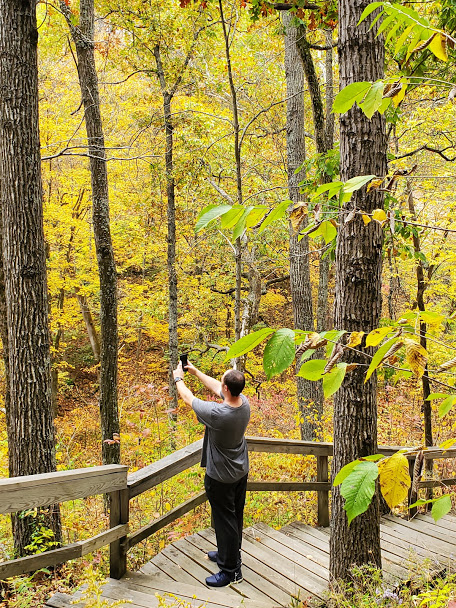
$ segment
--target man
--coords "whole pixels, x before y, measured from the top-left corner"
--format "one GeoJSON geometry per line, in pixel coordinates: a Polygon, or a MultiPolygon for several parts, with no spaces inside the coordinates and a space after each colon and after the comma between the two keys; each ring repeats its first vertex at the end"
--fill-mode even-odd
{"type": "Polygon", "coordinates": [[[224,399],[223,403],[212,401],[205,401],[195,398],[184,382],[181,362],[173,373],[179,395],[195,412],[199,422],[205,425],[201,466],[206,467],[205,484],[206,493],[211,506],[217,544],[217,551],[208,552],[208,558],[218,563],[220,571],[206,579],[206,584],[214,588],[242,582],[241,561],[240,549],[242,540],[243,518],[249,463],[245,433],[250,417],[250,408],[248,400],[242,393],[245,383],[244,374],[236,370],[227,370],[220,381],[204,374],[188,361],[185,369],[216,395],[224,399]]]}

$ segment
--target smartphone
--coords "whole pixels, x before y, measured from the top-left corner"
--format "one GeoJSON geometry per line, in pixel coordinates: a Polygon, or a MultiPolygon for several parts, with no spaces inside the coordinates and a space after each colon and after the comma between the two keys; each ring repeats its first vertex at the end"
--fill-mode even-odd
{"type": "Polygon", "coordinates": [[[180,356],[180,360],[182,364],[182,367],[185,374],[187,364],[188,362],[188,356],[187,354],[183,354],[181,355],[180,356]]]}

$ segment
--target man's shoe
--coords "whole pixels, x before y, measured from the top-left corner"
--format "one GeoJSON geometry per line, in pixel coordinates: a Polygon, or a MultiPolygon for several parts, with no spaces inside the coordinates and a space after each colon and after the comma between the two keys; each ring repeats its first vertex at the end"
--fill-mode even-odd
{"type": "Polygon", "coordinates": [[[206,584],[211,587],[222,587],[226,586],[230,584],[237,584],[242,582],[243,580],[241,569],[240,568],[232,575],[228,574],[227,572],[221,571],[212,575],[206,579],[206,584]]]}
{"type": "Polygon", "coordinates": [[[243,578],[241,568],[240,568],[234,573],[234,577],[232,581],[231,580],[231,584],[237,584],[242,582],[243,580],[243,578]]]}
{"type": "Polygon", "coordinates": [[[210,560],[216,563],[218,558],[218,551],[209,551],[207,554],[207,555],[209,559],[210,560]]]}
{"type": "Polygon", "coordinates": [[[229,574],[223,571],[220,571],[216,573],[205,579],[206,585],[213,587],[223,587],[229,585],[231,582],[231,578],[229,574]]]}

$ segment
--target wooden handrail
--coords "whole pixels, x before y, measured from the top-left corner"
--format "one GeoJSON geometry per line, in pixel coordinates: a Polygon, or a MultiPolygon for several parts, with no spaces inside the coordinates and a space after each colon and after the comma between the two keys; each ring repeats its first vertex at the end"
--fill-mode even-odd
{"type": "MultiPolygon", "coordinates": [[[[200,493],[128,536],[129,506],[130,499],[173,477],[198,463],[201,457],[202,439],[191,444],[127,476],[127,466],[112,465],[5,479],[0,479],[0,513],[8,513],[106,493],[110,494],[110,529],[90,539],[78,542],[41,554],[0,563],[0,580],[79,557],[110,544],[110,576],[119,579],[125,574],[127,550],[207,500],[205,492],[200,493]]],[[[318,523],[322,526],[329,526],[329,459],[333,454],[333,443],[327,443],[277,438],[247,437],[248,451],[254,452],[311,455],[317,458],[317,481],[298,482],[278,481],[249,481],[247,490],[252,491],[316,491],[318,498],[318,523]]],[[[456,458],[456,448],[445,449],[434,447],[424,450],[424,459],[456,458]]],[[[447,485],[456,485],[456,479],[441,480],[427,480],[419,482],[419,487],[434,487],[443,483],[447,485]]],[[[386,456],[401,450],[399,446],[381,446],[378,451],[386,456]]],[[[407,454],[411,467],[416,454],[407,454]]]]}

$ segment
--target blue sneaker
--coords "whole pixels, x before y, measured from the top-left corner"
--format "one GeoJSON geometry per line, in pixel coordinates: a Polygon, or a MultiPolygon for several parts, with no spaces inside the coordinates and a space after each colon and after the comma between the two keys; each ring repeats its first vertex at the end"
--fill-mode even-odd
{"type": "Polygon", "coordinates": [[[209,551],[207,554],[207,555],[209,559],[210,560],[216,563],[218,558],[218,551],[209,551]]]}
{"type": "Polygon", "coordinates": [[[243,579],[240,567],[235,573],[231,575],[224,571],[220,571],[212,575],[205,580],[206,584],[211,587],[223,587],[232,584],[242,583],[243,579]]]}

